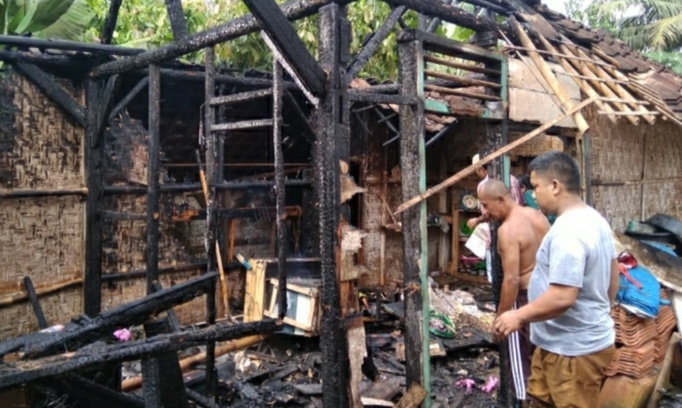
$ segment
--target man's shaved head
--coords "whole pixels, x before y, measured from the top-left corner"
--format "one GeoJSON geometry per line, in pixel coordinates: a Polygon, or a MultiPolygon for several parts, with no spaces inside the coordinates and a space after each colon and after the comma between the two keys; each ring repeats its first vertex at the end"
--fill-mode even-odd
{"type": "Polygon", "coordinates": [[[482,185],[478,196],[482,196],[489,200],[492,200],[508,196],[511,198],[511,193],[509,188],[501,181],[497,179],[489,179],[482,185]]]}

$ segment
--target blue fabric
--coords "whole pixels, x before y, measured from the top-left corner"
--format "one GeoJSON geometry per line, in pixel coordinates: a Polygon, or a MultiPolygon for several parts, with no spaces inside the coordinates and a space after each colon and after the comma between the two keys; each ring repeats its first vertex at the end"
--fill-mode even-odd
{"type": "Polygon", "coordinates": [[[642,241],[649,245],[661,250],[672,255],[676,257],[678,257],[676,253],[669,247],[661,243],[653,241],[651,241],[645,240],[647,241],[642,241]]]}
{"type": "Polygon", "coordinates": [[[633,268],[628,271],[631,277],[643,286],[640,290],[622,274],[620,274],[620,287],[617,295],[617,299],[623,307],[630,311],[643,317],[654,318],[658,315],[659,307],[661,303],[660,294],[660,284],[649,270],[639,264],[637,267],[633,268]]]}

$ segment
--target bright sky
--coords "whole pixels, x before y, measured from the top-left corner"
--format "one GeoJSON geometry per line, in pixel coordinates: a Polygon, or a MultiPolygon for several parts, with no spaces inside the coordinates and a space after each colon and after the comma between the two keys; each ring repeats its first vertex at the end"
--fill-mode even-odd
{"type": "Polygon", "coordinates": [[[564,2],[565,4],[565,0],[542,0],[543,4],[547,5],[549,8],[560,13],[565,14],[566,12],[564,2]]]}

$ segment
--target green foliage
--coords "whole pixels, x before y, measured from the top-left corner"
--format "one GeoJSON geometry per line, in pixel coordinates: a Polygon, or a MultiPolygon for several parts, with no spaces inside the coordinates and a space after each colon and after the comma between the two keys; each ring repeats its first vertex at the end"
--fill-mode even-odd
{"type": "Polygon", "coordinates": [[[607,30],[625,42],[634,49],[644,53],[648,57],[666,66],[670,69],[682,75],[682,56],[680,52],[682,48],[682,0],[596,0],[592,2],[585,8],[581,8],[581,0],[567,0],[566,7],[569,17],[588,25],[593,28],[607,30]]]}
{"type": "Polygon", "coordinates": [[[93,18],[95,13],[89,6],[86,0],[0,0],[0,32],[5,35],[18,35],[30,33],[35,37],[50,38],[77,39],[93,18]]]}
{"type": "MultiPolygon", "coordinates": [[[[164,2],[159,0],[125,0],[119,13],[118,22],[112,42],[118,45],[151,49],[172,41],[173,37],[164,2]]],[[[216,47],[216,57],[218,64],[228,68],[243,69],[271,70],[272,54],[257,33],[250,35],[241,37],[216,47]]],[[[196,33],[224,23],[248,13],[248,9],[241,0],[208,1],[204,0],[183,0],[183,7],[189,33],[196,33]]],[[[354,29],[350,52],[357,53],[362,47],[363,41],[379,28],[390,12],[388,5],[380,0],[359,0],[348,5],[348,18],[354,29]]],[[[391,33],[383,42],[380,48],[366,65],[360,75],[383,79],[396,79],[398,68],[397,43],[396,33],[391,33]]],[[[109,1],[95,0],[86,0],[96,15],[82,37],[83,41],[98,41],[109,7],[109,1]]],[[[317,36],[318,32],[317,15],[294,22],[294,27],[302,41],[313,55],[317,56],[317,36]]],[[[464,41],[472,35],[473,31],[449,24],[442,23],[437,34],[464,41]]],[[[416,28],[418,19],[416,12],[408,12],[402,17],[408,26],[416,28]]],[[[203,62],[203,50],[184,56],[184,61],[199,63],[203,62]]],[[[285,1],[277,0],[280,4],[285,1]]]]}

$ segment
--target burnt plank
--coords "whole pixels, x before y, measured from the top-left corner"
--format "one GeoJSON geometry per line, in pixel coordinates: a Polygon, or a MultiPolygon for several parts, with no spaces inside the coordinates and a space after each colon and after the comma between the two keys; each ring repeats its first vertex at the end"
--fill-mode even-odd
{"type": "MultiPolygon", "coordinates": [[[[177,352],[171,351],[153,358],[145,360],[149,370],[152,375],[159,374],[158,378],[153,378],[149,385],[143,371],[143,386],[146,400],[147,388],[154,387],[155,390],[150,390],[153,397],[155,398],[157,389],[159,394],[159,400],[163,408],[189,408],[189,406],[178,358],[177,352]]],[[[173,332],[168,318],[144,324],[145,331],[148,338],[161,334],[173,332]]]]}
{"type": "Polygon", "coordinates": [[[33,285],[32,281],[30,277],[27,276],[23,278],[24,288],[26,290],[28,297],[37,319],[39,328],[44,329],[48,327],[48,324],[38,299],[37,294],[33,285]]]}
{"type": "MultiPolygon", "coordinates": [[[[428,326],[428,317],[422,314],[422,296],[428,296],[428,285],[424,283],[426,279],[427,251],[426,222],[426,203],[422,202],[419,206],[413,207],[403,213],[402,223],[403,259],[403,276],[405,288],[404,313],[405,364],[407,384],[421,384],[428,390],[430,385],[424,380],[429,368],[430,357],[428,349],[428,330],[422,330],[422,320],[428,326]],[[427,342],[426,348],[422,341],[427,342]]],[[[400,106],[400,160],[402,196],[403,201],[419,195],[426,189],[424,132],[425,132],[424,106],[421,101],[417,104],[400,106]]],[[[421,91],[419,85],[423,69],[423,49],[420,41],[412,41],[399,44],[401,95],[419,95],[421,91]]]]}
{"type": "Polygon", "coordinates": [[[122,112],[131,101],[146,87],[149,82],[149,77],[145,75],[135,86],[112,108],[108,118],[107,123],[111,122],[118,114],[122,112]]]}
{"type": "Polygon", "coordinates": [[[85,129],[85,161],[86,181],[88,192],[86,203],[85,260],[84,289],[84,313],[91,317],[98,315],[101,309],[102,242],[102,220],[98,213],[103,191],[103,157],[104,151],[98,133],[98,117],[100,110],[100,100],[105,86],[103,80],[89,80],[86,89],[86,105],[87,121],[85,129]]]}
{"type": "Polygon", "coordinates": [[[187,23],[183,11],[181,0],[165,0],[165,2],[173,34],[175,40],[181,39],[186,37],[188,33],[187,28],[187,23]]]}
{"type": "Polygon", "coordinates": [[[112,40],[116,25],[120,8],[123,0],[111,0],[104,26],[102,30],[101,39],[101,44],[110,44],[112,40]]]}
{"type": "Polygon", "coordinates": [[[176,351],[198,346],[204,344],[208,341],[222,341],[240,338],[252,335],[271,333],[279,329],[279,325],[272,319],[235,325],[216,325],[195,331],[160,335],[147,339],[109,345],[28,361],[21,361],[0,365],[0,390],[24,383],[58,375],[81,369],[98,366],[106,362],[116,362],[129,361],[161,355],[167,352],[176,351]]]}
{"type": "Polygon", "coordinates": [[[326,75],[315,59],[306,48],[282,10],[274,0],[243,0],[256,19],[275,45],[283,57],[310,91],[317,94],[322,93],[325,89],[326,75]]]}
{"type": "Polygon", "coordinates": [[[33,64],[22,62],[17,62],[14,66],[28,79],[42,91],[47,95],[65,112],[75,121],[82,126],[85,126],[85,113],[83,108],[63,89],[58,85],[52,77],[33,64]]]}
{"type": "Polygon", "coordinates": [[[315,214],[319,236],[319,251],[322,285],[320,299],[324,309],[320,323],[320,347],[323,358],[322,373],[323,403],[324,407],[349,407],[347,348],[345,344],[346,331],[343,323],[340,293],[340,285],[337,278],[336,255],[338,240],[336,232],[340,219],[340,192],[339,149],[341,134],[339,123],[341,116],[341,85],[342,79],[338,53],[340,31],[339,27],[342,11],[338,4],[331,4],[321,9],[318,17],[320,48],[320,60],[324,68],[330,72],[330,89],[321,99],[317,117],[316,130],[319,137],[313,147],[314,182],[316,207],[315,214]]]}
{"type": "Polygon", "coordinates": [[[276,58],[273,58],[273,84],[272,103],[273,125],[272,129],[273,133],[274,166],[275,174],[276,210],[277,214],[276,221],[276,233],[277,253],[278,261],[277,265],[278,275],[278,286],[279,288],[277,301],[278,309],[278,318],[283,320],[287,312],[286,267],[286,257],[287,255],[286,246],[287,239],[286,228],[285,194],[286,196],[285,181],[284,156],[282,142],[282,132],[283,120],[282,116],[283,96],[283,88],[282,84],[283,74],[283,67],[278,63],[276,58]]]}
{"type": "Polygon", "coordinates": [[[377,31],[373,33],[371,38],[366,43],[349,66],[346,75],[346,82],[351,82],[362,69],[373,55],[374,55],[381,45],[391,32],[395,24],[402,16],[407,9],[403,6],[399,6],[392,9],[390,13],[377,31]]]}
{"type": "Polygon", "coordinates": [[[152,294],[144,298],[115,308],[102,313],[80,325],[70,328],[58,333],[53,333],[45,338],[38,337],[38,341],[27,343],[25,349],[26,357],[37,357],[68,350],[72,350],[88,343],[109,335],[120,326],[130,326],[144,323],[149,316],[166,310],[176,305],[184,303],[205,293],[212,286],[217,275],[214,271],[152,294]]]}
{"type": "Polygon", "coordinates": [[[469,13],[461,8],[445,4],[439,1],[407,0],[383,0],[387,3],[394,7],[404,6],[419,13],[432,17],[437,17],[444,21],[451,23],[477,31],[484,31],[495,30],[501,26],[480,16],[469,13]]]}
{"type": "Polygon", "coordinates": [[[154,293],[154,283],[158,281],[159,238],[160,178],[160,146],[161,116],[161,82],[160,73],[158,65],[150,65],[149,70],[148,103],[148,159],[146,213],[146,257],[147,279],[147,295],[154,293]]]}

